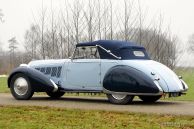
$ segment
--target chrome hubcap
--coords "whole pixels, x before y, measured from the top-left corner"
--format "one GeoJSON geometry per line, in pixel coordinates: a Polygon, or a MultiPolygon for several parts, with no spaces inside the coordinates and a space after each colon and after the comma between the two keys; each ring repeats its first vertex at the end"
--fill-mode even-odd
{"type": "Polygon", "coordinates": [[[118,99],[116,100],[121,100],[125,98],[127,95],[121,94],[112,94],[113,98],[118,99]]]}
{"type": "Polygon", "coordinates": [[[15,93],[21,96],[26,94],[28,90],[28,83],[25,78],[21,77],[20,77],[16,79],[14,83],[14,89],[15,93]]]}

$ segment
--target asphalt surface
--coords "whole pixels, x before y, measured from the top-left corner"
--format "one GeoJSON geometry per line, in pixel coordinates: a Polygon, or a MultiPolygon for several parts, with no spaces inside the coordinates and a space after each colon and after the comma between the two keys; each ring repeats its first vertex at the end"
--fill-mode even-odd
{"type": "Polygon", "coordinates": [[[155,103],[151,104],[143,103],[144,102],[138,100],[134,100],[131,104],[125,105],[116,105],[109,103],[107,99],[102,97],[92,97],[72,96],[63,96],[62,98],[54,100],[45,95],[34,95],[31,100],[15,100],[12,96],[11,94],[6,93],[0,93],[0,105],[9,105],[30,106],[46,106],[50,107],[67,108],[74,109],[95,110],[115,111],[124,112],[132,112],[151,113],[162,114],[183,115],[189,115],[194,116],[194,102],[182,101],[159,101],[155,103]]]}

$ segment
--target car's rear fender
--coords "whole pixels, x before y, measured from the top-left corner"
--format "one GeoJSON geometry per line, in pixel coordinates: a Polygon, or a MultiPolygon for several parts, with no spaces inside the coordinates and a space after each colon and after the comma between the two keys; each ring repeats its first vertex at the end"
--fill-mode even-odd
{"type": "Polygon", "coordinates": [[[154,80],[141,71],[138,70],[132,67],[123,65],[119,65],[111,68],[106,74],[103,81],[103,86],[104,92],[113,92],[129,94],[140,95],[162,95],[163,91],[158,82],[158,80],[154,80]]]}

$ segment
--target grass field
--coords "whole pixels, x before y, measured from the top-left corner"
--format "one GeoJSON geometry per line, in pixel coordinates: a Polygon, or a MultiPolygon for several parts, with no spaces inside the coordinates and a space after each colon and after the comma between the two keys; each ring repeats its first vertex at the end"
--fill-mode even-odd
{"type": "MultiPolygon", "coordinates": [[[[48,107],[44,107],[14,106],[0,106],[0,129],[48,129],[83,129],[87,128],[92,129],[96,128],[103,129],[116,129],[135,128],[142,129],[146,128],[153,129],[159,129],[163,128],[172,129],[189,129],[194,128],[194,117],[190,116],[185,116],[163,115],[136,113],[115,112],[101,111],[96,110],[94,111],[88,110],[68,109],[54,108],[48,107]]],[[[193,70],[177,70],[177,74],[183,76],[183,78],[189,86],[189,90],[187,95],[175,98],[170,98],[170,100],[194,100],[194,74],[193,70]]],[[[10,92],[6,85],[7,78],[0,78],[0,93],[6,93],[10,92]]],[[[72,95],[77,95],[76,93],[72,95]]],[[[104,96],[103,94],[99,96],[104,96]]],[[[83,95],[85,94],[80,94],[83,95]]],[[[90,95],[85,95],[88,96],[90,95]]]]}
{"type": "Polygon", "coordinates": [[[0,93],[5,93],[9,92],[9,89],[7,87],[7,77],[0,77],[0,93]]]}
{"type": "MultiPolygon", "coordinates": [[[[176,70],[177,75],[181,75],[182,76],[184,81],[188,84],[189,88],[189,90],[186,95],[182,95],[181,97],[169,98],[167,99],[170,100],[179,100],[194,101],[194,69],[180,69],[176,70]]],[[[9,92],[9,88],[7,88],[7,78],[3,77],[4,78],[0,78],[0,93],[7,93],[9,92]]],[[[78,95],[76,94],[68,94],[71,95],[78,95]]],[[[85,94],[79,94],[82,96],[85,94]]],[[[99,96],[106,96],[102,94],[102,95],[99,96]]],[[[91,95],[87,95],[85,96],[89,96],[91,95]]]]}
{"type": "Polygon", "coordinates": [[[146,128],[153,129],[167,128],[171,129],[176,128],[176,129],[181,128],[189,129],[190,128],[194,128],[194,117],[188,116],[183,116],[163,115],[159,115],[132,113],[111,112],[103,111],[90,111],[82,110],[64,109],[44,107],[18,107],[4,106],[0,106],[0,128],[5,129],[27,129],[25,128],[32,129],[65,129],[63,128],[72,129],[86,129],[84,128],[93,129],[97,128],[102,129],[113,129],[136,128],[146,128]]]}

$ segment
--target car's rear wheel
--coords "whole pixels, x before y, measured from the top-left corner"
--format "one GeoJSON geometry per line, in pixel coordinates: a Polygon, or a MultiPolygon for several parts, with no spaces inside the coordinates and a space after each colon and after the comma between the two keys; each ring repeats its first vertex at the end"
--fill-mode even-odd
{"type": "Polygon", "coordinates": [[[163,95],[159,95],[157,96],[139,96],[139,97],[142,101],[151,103],[155,102],[161,98],[162,96],[163,95]]]}
{"type": "Polygon", "coordinates": [[[110,102],[114,104],[126,104],[130,102],[132,102],[132,101],[134,97],[134,96],[122,94],[107,94],[107,97],[110,102]]]}
{"type": "Polygon", "coordinates": [[[25,74],[19,73],[15,75],[14,75],[11,80],[10,85],[10,89],[12,94],[15,99],[22,100],[26,100],[30,99],[33,95],[34,93],[29,80],[27,76],[25,74]]]}
{"type": "Polygon", "coordinates": [[[65,93],[66,92],[62,92],[56,91],[58,92],[46,92],[48,96],[54,99],[56,99],[62,97],[65,93]]]}

